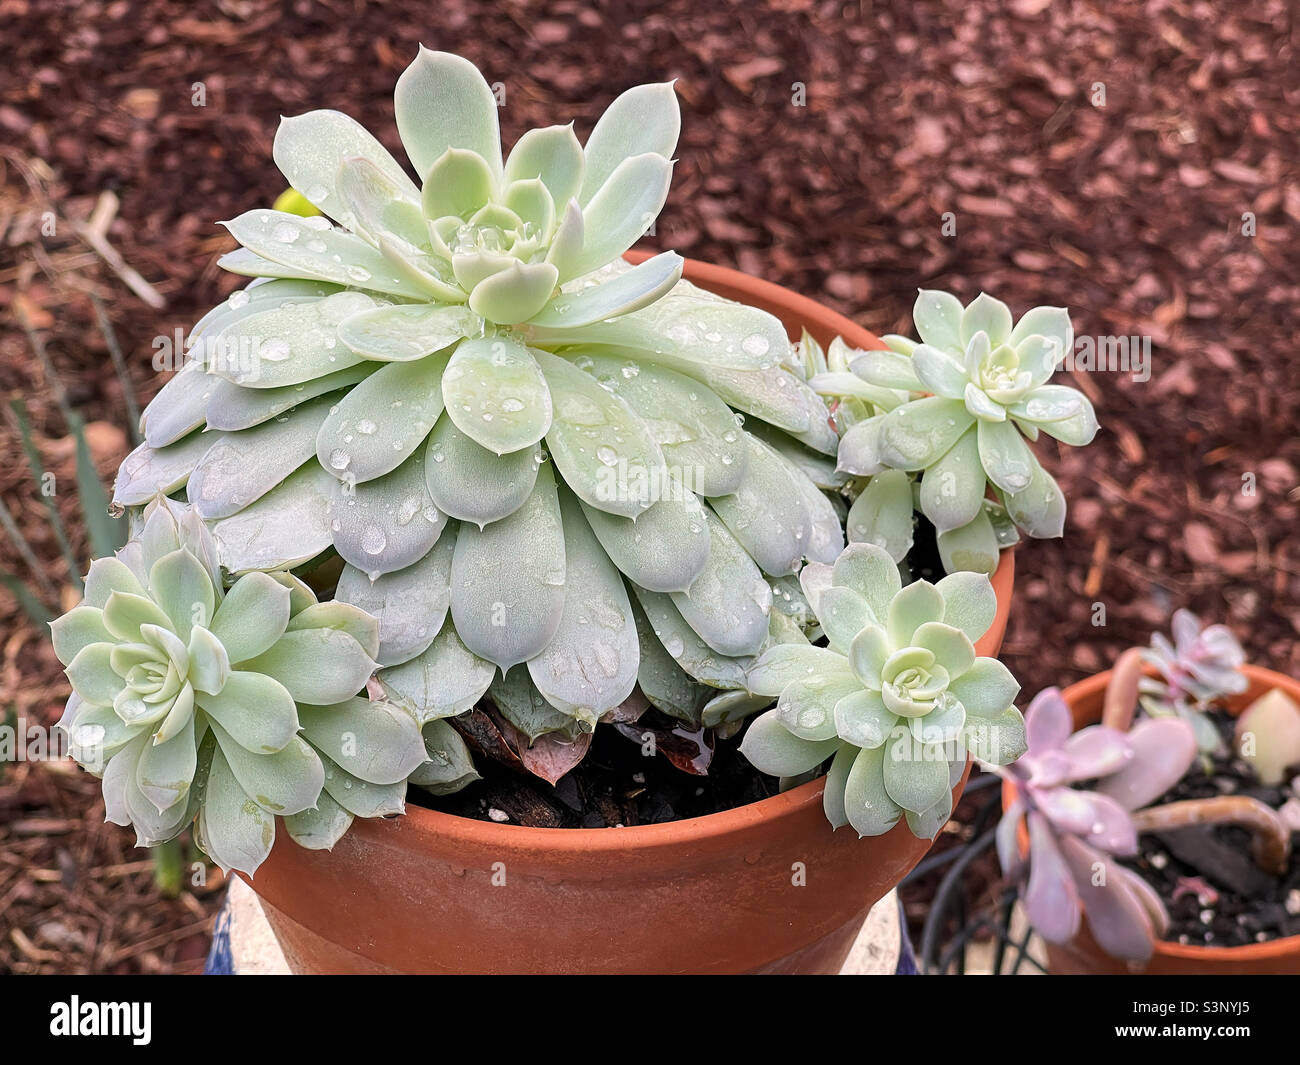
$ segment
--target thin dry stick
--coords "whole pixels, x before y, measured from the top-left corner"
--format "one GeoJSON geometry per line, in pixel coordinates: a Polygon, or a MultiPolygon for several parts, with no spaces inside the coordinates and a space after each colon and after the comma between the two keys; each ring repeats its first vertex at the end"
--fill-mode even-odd
{"type": "Polygon", "coordinates": [[[1280,876],[1288,869],[1290,850],[1290,829],[1272,808],[1257,799],[1236,795],[1178,801],[1138,811],[1131,816],[1138,832],[1155,832],[1208,824],[1234,824],[1249,830],[1252,836],[1252,855],[1257,865],[1266,872],[1280,876]]]}
{"type": "Polygon", "coordinates": [[[26,315],[20,310],[17,316],[31,347],[42,366],[47,384],[64,418],[66,426],[70,429],[76,422],[76,415],[72,408],[65,388],[54,367],[41,337],[32,327],[26,315]]]}
{"type": "Polygon", "coordinates": [[[0,526],[3,526],[21,557],[30,570],[50,602],[58,603],[59,599],[58,594],[28,542],[18,527],[6,504],[0,498],[0,526]]]}
{"type": "Polygon", "coordinates": [[[139,426],[140,422],[140,413],[133,386],[127,371],[124,355],[102,302],[97,295],[91,293],[90,298],[95,310],[99,327],[104,337],[121,384],[130,424],[129,428],[132,441],[137,444],[140,442],[139,426]]]}
{"type": "Polygon", "coordinates": [[[94,251],[101,257],[104,261],[135,294],[154,309],[162,309],[166,304],[166,299],[134,269],[127,264],[120,254],[97,229],[87,224],[75,221],[71,223],[73,231],[94,251]]]}

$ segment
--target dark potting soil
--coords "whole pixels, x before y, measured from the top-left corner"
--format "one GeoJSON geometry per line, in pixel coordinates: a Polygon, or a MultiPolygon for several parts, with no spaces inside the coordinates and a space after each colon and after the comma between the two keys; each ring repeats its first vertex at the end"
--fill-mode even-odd
{"type": "MultiPolygon", "coordinates": [[[[553,786],[540,778],[514,770],[493,759],[477,756],[475,762],[482,779],[451,795],[432,796],[415,787],[408,789],[408,802],[458,816],[535,827],[562,828],[597,828],[653,824],[702,816],[753,803],[777,793],[778,781],[757,772],[738,751],[741,735],[717,742],[706,777],[690,774],[678,769],[663,755],[643,756],[641,744],[608,724],[596,728],[591,748],[584,759],[553,786]]],[[[672,728],[672,720],[652,709],[637,724],[658,728],[672,728]]]]}
{"type": "MultiPolygon", "coordinates": [[[[408,802],[462,817],[535,827],[592,828],[653,824],[713,814],[752,803],[778,793],[778,781],[755,770],[738,750],[744,729],[724,740],[717,740],[705,775],[688,774],[662,755],[645,756],[637,738],[644,725],[662,734],[681,724],[651,708],[634,726],[598,726],[588,755],[554,785],[480,753],[474,759],[482,778],[453,795],[433,796],[415,787],[408,789],[408,802]]],[[[907,559],[915,578],[937,582],[944,574],[937,551],[933,526],[918,514],[913,548],[907,559]]]]}
{"type": "MultiPolygon", "coordinates": [[[[1251,861],[1249,832],[1234,826],[1196,826],[1171,832],[1144,834],[1139,840],[1139,854],[1126,864],[1152,884],[1165,903],[1171,918],[1166,940],[1187,944],[1218,947],[1239,946],[1300,934],[1300,855],[1293,849],[1287,872],[1279,878],[1263,872],[1251,861]]],[[[1155,804],[1235,793],[1255,798],[1277,810],[1290,795],[1285,787],[1261,786],[1245,763],[1233,755],[1233,717],[1215,709],[1210,716],[1223,737],[1225,754],[1212,756],[1208,773],[1196,765],[1155,804]]]]}

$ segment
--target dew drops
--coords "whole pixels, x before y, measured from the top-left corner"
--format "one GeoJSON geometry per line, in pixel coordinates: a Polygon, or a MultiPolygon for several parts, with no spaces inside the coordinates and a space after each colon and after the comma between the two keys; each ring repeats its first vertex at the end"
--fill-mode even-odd
{"type": "Polygon", "coordinates": [[[329,460],[329,464],[331,468],[339,471],[346,469],[350,462],[351,458],[350,453],[341,448],[336,448],[330,453],[329,460]]]}
{"type": "Polygon", "coordinates": [[[367,554],[372,556],[379,555],[384,549],[387,543],[386,536],[382,528],[376,525],[371,525],[364,532],[361,541],[361,548],[367,554]]]}
{"type": "Polygon", "coordinates": [[[771,347],[767,338],[760,334],[754,333],[744,338],[741,345],[744,352],[752,357],[760,358],[766,355],[771,347]]]}
{"type": "Polygon", "coordinates": [[[322,254],[326,252],[327,248],[324,242],[318,238],[314,238],[305,243],[305,248],[310,252],[317,254],[322,254]]]}
{"type": "Polygon", "coordinates": [[[416,514],[420,512],[422,505],[422,500],[417,496],[411,496],[404,500],[398,510],[396,517],[397,523],[402,526],[409,524],[416,514]]]}
{"type": "Polygon", "coordinates": [[[618,461],[618,457],[617,452],[613,448],[606,445],[602,445],[596,449],[596,456],[598,460],[607,467],[612,467],[616,465],[618,461]]]}
{"type": "Polygon", "coordinates": [[[268,362],[281,362],[286,360],[292,355],[288,341],[282,338],[272,338],[262,342],[259,349],[260,356],[268,362]]]}
{"type": "Polygon", "coordinates": [[[516,413],[524,410],[525,406],[521,400],[512,397],[504,400],[501,405],[504,411],[512,413],[516,413]]]}
{"type": "Polygon", "coordinates": [[[250,294],[242,289],[231,294],[228,299],[228,305],[233,309],[239,309],[247,305],[250,301],[250,294]]]}
{"type": "Polygon", "coordinates": [[[324,201],[329,195],[328,190],[325,186],[317,185],[309,188],[305,193],[306,198],[311,202],[318,205],[324,201]]]}
{"type": "Polygon", "coordinates": [[[275,241],[286,244],[291,244],[298,240],[301,235],[301,229],[296,225],[286,222],[282,222],[275,225],[272,230],[272,237],[275,241]]]}

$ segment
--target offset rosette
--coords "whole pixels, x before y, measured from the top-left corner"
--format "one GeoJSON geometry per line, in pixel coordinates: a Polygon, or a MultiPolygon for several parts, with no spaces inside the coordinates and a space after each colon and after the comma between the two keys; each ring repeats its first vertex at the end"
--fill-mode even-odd
{"type": "Polygon", "coordinates": [[[1020,685],[998,660],[976,656],[974,645],[994,621],[997,601],[987,576],[966,572],[951,574],[935,584],[920,580],[903,587],[897,565],[882,547],[852,543],[833,565],[809,564],[801,574],[804,591],[828,639],[829,647],[792,643],[766,651],[748,673],[749,688],[758,695],[779,697],[777,707],[754,720],[740,748],[761,771],[786,778],[808,774],[833,757],[826,781],[825,810],[835,828],[850,823],[862,836],[883,834],[905,816],[913,834],[932,839],[951,815],[951,792],[963,773],[968,753],[994,765],[1008,764],[1024,752],[1024,721],[1013,702],[1020,685]]]}
{"type": "Polygon", "coordinates": [[[403,708],[357,696],[374,668],[379,625],[361,610],[343,603],[319,603],[309,588],[287,572],[245,574],[224,590],[211,535],[192,510],[162,499],[147,510],[141,534],[114,557],[95,560],[88,572],[84,602],[52,625],[53,644],[74,688],[60,725],[68,733],[74,759],[102,778],[107,817],[113,823],[134,826],[143,847],[165,842],[196,822],[198,843],[223,868],[254,872],[274,842],[275,816],[283,816],[291,836],[307,847],[331,847],[356,817],[401,813],[407,775],[427,759],[417,723],[403,708]]]}
{"type": "Polygon", "coordinates": [[[801,607],[795,573],[806,557],[830,562],[844,543],[831,497],[837,440],[823,401],[792,368],[791,347],[780,321],[765,312],[715,297],[680,280],[682,260],[667,252],[631,268],[620,257],[650,226],[664,203],[680,121],[669,85],[634,87],[614,101],[583,146],[568,125],[529,131],[503,161],[493,94],[472,64],[424,49],[396,86],[397,126],[420,185],[360,125],[338,112],[321,111],[284,121],[274,155],[291,184],[324,213],[312,219],[258,209],[228,223],[243,248],[223,258],[226,268],[256,278],[195,326],[200,357],[167,383],[143,416],[145,443],[122,464],[116,502],[137,507],[159,492],[185,496],[211,527],[221,564],[232,573],[298,567],[334,548],[345,562],[336,597],[378,618],[380,681],[425,722],[462,713],[483,695],[501,670],[555,712],[525,730],[576,735],[625,700],[638,681],[654,705],[696,725],[753,709],[742,678],[752,656],[797,631],[801,607]]]}
{"type": "Polygon", "coordinates": [[[1172,640],[1159,632],[1153,633],[1149,647],[1142,650],[1141,659],[1155,668],[1157,677],[1142,675],[1138,682],[1141,707],[1152,717],[1173,716],[1185,721],[1194,731],[1199,749],[1206,753],[1222,751],[1223,743],[1216,726],[1206,712],[1218,700],[1247,690],[1248,680],[1240,669],[1246,660],[1244,650],[1230,629],[1222,624],[1203,625],[1198,616],[1186,609],[1174,611],[1171,627],[1172,640]]]}
{"type": "Polygon", "coordinates": [[[1073,347],[1074,332],[1066,308],[1035,307],[1014,324],[1007,305],[983,293],[966,308],[950,293],[922,289],[912,312],[921,343],[898,335],[885,336],[886,350],[842,354],[843,370],[815,375],[809,383],[823,395],[857,402],[857,415],[846,428],[839,452],[839,468],[846,473],[868,477],[861,521],[850,520],[850,537],[880,543],[900,561],[911,544],[911,514],[914,505],[934,524],[944,568],[993,572],[1000,548],[1015,540],[1015,527],[1036,538],[1061,536],[1067,507],[1060,489],[1026,443],[1044,433],[1074,447],[1089,444],[1099,428],[1091,403],[1076,389],[1047,382],[1073,347]],[[864,527],[862,536],[853,537],[855,524],[864,527]],[[998,502],[987,499],[990,485],[998,502]]]}

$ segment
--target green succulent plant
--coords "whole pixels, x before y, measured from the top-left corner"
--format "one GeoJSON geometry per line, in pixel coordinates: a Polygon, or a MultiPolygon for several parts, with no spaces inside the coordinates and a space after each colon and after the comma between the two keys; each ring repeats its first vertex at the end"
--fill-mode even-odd
{"type": "Polygon", "coordinates": [[[427,759],[417,723],[400,707],[356,696],[371,674],[378,647],[378,623],[360,609],[341,603],[318,603],[308,586],[286,572],[246,574],[224,589],[212,536],[192,508],[161,498],[147,509],[139,537],[128,542],[115,556],[96,559],[89,568],[83,602],[51,625],[54,647],[74,689],[59,725],[68,733],[72,757],[102,779],[107,820],[134,827],[142,847],[166,843],[194,822],[199,846],[224,869],[253,872],[268,855],[278,815],[292,837],[306,847],[329,848],[357,817],[401,813],[406,777],[427,759]]]}
{"type": "Polygon", "coordinates": [[[842,526],[830,498],[837,438],[823,401],[791,367],[791,344],[775,316],[701,291],[681,279],[682,259],[666,252],[632,268],[619,257],[649,228],[665,199],[680,119],[670,85],[640,86],[617,98],[581,146],[569,125],[529,131],[502,161],[495,99],[481,75],[464,59],[423,49],[396,85],[396,124],[420,185],[355,120],[324,110],[283,122],[274,157],[294,188],[324,213],[318,218],[256,209],[227,224],[243,248],[222,258],[226,269],[256,278],[195,325],[200,357],[169,381],[143,415],[144,444],[124,461],[114,492],[118,505],[137,508],[158,492],[183,493],[211,527],[220,564],[232,573],[297,567],[333,548],[346,561],[336,597],[377,617],[383,688],[426,723],[464,712],[488,691],[495,674],[522,667],[526,686],[557,711],[548,730],[577,734],[625,701],[638,679],[659,708],[693,720],[718,690],[727,696],[710,718],[738,712],[747,662],[767,645],[791,636],[791,611],[773,609],[775,584],[788,601],[799,592],[791,578],[805,557],[831,561],[843,545],[842,526]]]}
{"type": "Polygon", "coordinates": [[[1047,383],[1063,358],[1073,349],[1073,328],[1065,308],[1036,307],[1014,324],[1008,306],[984,293],[964,308],[954,295],[921,289],[912,313],[921,343],[894,334],[884,338],[888,349],[840,354],[839,364],[811,377],[811,387],[841,404],[852,403],[837,462],[843,472],[871,478],[859,498],[865,497],[862,522],[850,521],[850,535],[880,543],[899,561],[911,546],[910,530],[913,505],[934,524],[944,568],[992,572],[1000,549],[1015,540],[1013,525],[1033,537],[1056,537],[1063,532],[1066,504],[1061,491],[1027,445],[1043,432],[1067,444],[1082,446],[1092,441],[1098,427],[1091,403],[1076,389],[1047,383]],[[998,502],[987,498],[990,484],[998,502]]]}
{"type": "Polygon", "coordinates": [[[994,621],[997,601],[987,575],[964,572],[950,574],[934,584],[922,580],[903,586],[898,566],[887,551],[873,544],[851,543],[833,565],[809,563],[800,574],[804,592],[829,641],[827,648],[793,643],[768,649],[748,671],[748,689],[760,696],[779,697],[776,707],[752,721],[740,748],[758,770],[789,779],[811,772],[831,757],[823,806],[834,827],[850,824],[863,836],[886,833],[904,816],[917,838],[933,838],[951,814],[951,791],[963,773],[968,753],[991,764],[1006,765],[1025,751],[1024,719],[1012,703],[1020,687],[1007,668],[995,659],[976,656],[974,645],[994,621]]]}

